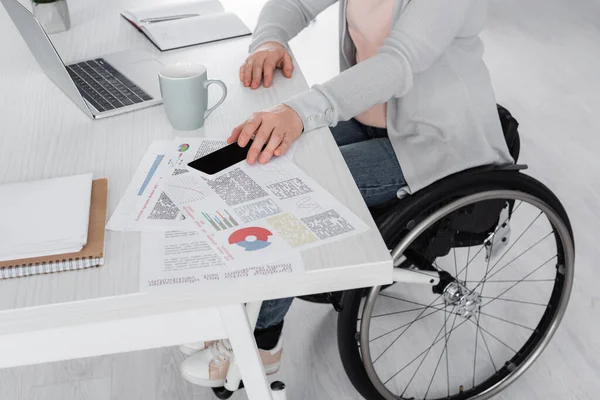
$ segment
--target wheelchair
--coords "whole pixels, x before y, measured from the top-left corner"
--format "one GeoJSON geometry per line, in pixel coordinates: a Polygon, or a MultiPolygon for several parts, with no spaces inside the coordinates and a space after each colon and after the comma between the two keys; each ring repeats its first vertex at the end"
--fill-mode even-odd
{"type": "MultiPolygon", "coordinates": [[[[522,375],[542,353],[558,327],[566,310],[573,282],[575,249],[572,229],[567,213],[555,195],[540,182],[522,172],[528,166],[516,164],[475,168],[445,178],[414,194],[371,209],[371,213],[392,256],[394,268],[392,285],[300,297],[310,302],[331,303],[339,314],[337,330],[339,352],[345,371],[356,390],[367,400],[445,400],[488,399],[498,394],[522,375]]],[[[497,107],[507,145],[516,163],[520,152],[518,121],[502,106],[497,107]]],[[[285,386],[280,382],[273,382],[272,389],[273,398],[285,399],[285,386]]],[[[217,398],[228,399],[234,393],[225,388],[215,388],[217,398]]],[[[240,379],[238,375],[228,385],[237,389],[240,379]]]]}
{"type": "MultiPolygon", "coordinates": [[[[465,171],[439,181],[415,194],[372,209],[371,213],[392,256],[394,264],[393,285],[302,297],[309,301],[333,304],[339,313],[337,330],[339,353],[346,372],[356,390],[367,400],[428,399],[487,399],[496,395],[520,377],[540,355],[554,334],[565,312],[572,287],[574,272],[574,242],[572,228],[565,210],[555,195],[541,183],[523,173],[527,166],[517,164],[506,166],[488,166],[465,171]]],[[[520,150],[518,123],[507,109],[497,106],[508,148],[517,163],[520,150]]]]}

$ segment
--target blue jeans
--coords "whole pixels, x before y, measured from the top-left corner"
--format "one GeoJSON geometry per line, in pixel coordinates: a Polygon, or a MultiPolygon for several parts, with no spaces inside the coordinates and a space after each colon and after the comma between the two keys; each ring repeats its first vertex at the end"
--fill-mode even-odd
{"type": "MultiPolygon", "coordinates": [[[[387,134],[387,130],[364,125],[353,119],[349,121],[341,122],[331,130],[335,140],[360,191],[368,207],[374,206],[395,198],[398,190],[406,185],[401,169],[387,134]]],[[[257,323],[257,329],[265,329],[280,324],[291,306],[293,298],[270,300],[263,303],[257,323]]]]}

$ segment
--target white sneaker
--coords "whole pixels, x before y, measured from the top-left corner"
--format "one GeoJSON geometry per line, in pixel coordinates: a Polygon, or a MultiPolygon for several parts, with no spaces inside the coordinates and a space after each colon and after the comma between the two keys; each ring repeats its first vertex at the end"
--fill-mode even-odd
{"type": "Polygon", "coordinates": [[[205,350],[212,345],[218,341],[207,341],[205,342],[198,342],[194,343],[184,344],[180,346],[179,347],[180,352],[187,356],[190,356],[201,351],[205,350]]]}
{"type": "MultiPolygon", "coordinates": [[[[224,386],[233,353],[229,340],[219,340],[208,348],[193,355],[182,363],[180,370],[184,379],[193,384],[208,387],[220,387],[224,386]]],[[[260,355],[266,374],[269,375],[276,373],[280,369],[282,350],[282,340],[281,337],[275,349],[269,350],[259,350],[260,355]]]]}

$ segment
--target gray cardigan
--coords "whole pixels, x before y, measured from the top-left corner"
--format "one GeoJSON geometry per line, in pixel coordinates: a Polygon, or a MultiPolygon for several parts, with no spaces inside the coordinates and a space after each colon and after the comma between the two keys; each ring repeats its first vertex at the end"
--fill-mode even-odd
{"type": "MultiPolygon", "coordinates": [[[[488,71],[482,60],[483,45],[478,35],[485,24],[487,13],[487,0],[396,0],[390,35],[375,56],[357,64],[355,60],[355,48],[347,32],[346,13],[346,0],[340,0],[340,75],[284,102],[302,117],[305,132],[324,126],[335,126],[339,121],[348,120],[377,104],[387,102],[387,126],[390,139],[408,184],[407,192],[413,193],[450,174],[480,165],[512,163],[502,132],[488,71]]],[[[335,0],[269,0],[261,11],[250,50],[267,41],[275,41],[285,45],[335,0]]]]}

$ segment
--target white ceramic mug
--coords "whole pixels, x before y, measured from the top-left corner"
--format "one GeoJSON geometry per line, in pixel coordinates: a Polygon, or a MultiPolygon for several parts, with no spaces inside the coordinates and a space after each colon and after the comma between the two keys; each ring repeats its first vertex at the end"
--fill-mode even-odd
{"type": "Polygon", "coordinates": [[[203,126],[206,119],[225,99],[227,95],[226,85],[221,80],[208,80],[207,75],[207,70],[204,65],[192,63],[179,63],[163,67],[159,72],[159,82],[164,106],[168,119],[176,130],[187,131],[197,129],[203,126]],[[212,107],[208,109],[208,87],[212,84],[216,84],[222,88],[223,93],[221,99],[212,107]]]}

